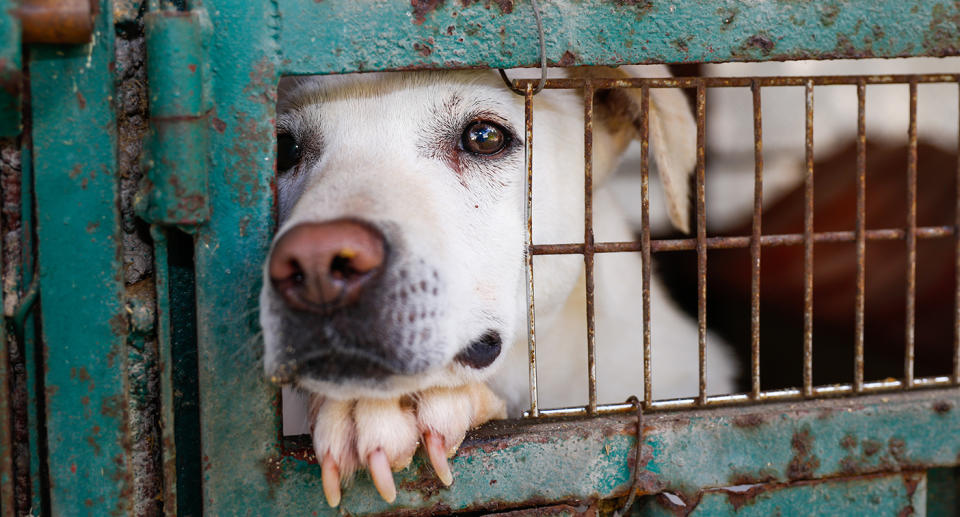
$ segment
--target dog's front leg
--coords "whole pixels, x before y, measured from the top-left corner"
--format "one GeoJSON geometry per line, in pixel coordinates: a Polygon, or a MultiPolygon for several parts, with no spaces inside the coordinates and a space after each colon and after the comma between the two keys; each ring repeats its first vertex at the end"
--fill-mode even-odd
{"type": "Polygon", "coordinates": [[[409,465],[421,439],[429,459],[441,481],[448,486],[454,481],[447,459],[455,454],[467,430],[492,419],[505,418],[505,405],[484,383],[475,383],[453,388],[438,387],[404,397],[389,399],[336,400],[317,395],[311,398],[312,436],[317,457],[322,466],[322,485],[328,502],[332,507],[339,504],[342,486],[360,467],[368,470],[378,491],[387,502],[393,502],[397,494],[392,473],[401,470],[409,465]]]}

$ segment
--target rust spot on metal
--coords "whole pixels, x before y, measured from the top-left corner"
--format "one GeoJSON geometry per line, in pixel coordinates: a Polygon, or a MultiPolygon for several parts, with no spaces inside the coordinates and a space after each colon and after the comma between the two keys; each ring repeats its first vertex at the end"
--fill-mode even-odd
{"type": "Polygon", "coordinates": [[[951,411],[953,407],[952,403],[945,401],[938,401],[934,403],[932,407],[935,412],[939,414],[943,414],[947,413],[951,411]]]}
{"type": "Polygon", "coordinates": [[[736,49],[731,52],[731,55],[736,58],[749,58],[755,50],[760,50],[764,55],[768,55],[772,52],[776,45],[774,39],[767,32],[760,32],[748,38],[736,49]]]}
{"type": "Polygon", "coordinates": [[[866,456],[872,456],[876,454],[882,447],[882,443],[877,440],[871,439],[867,439],[863,441],[862,447],[863,451],[866,456]]]}
{"type": "Polygon", "coordinates": [[[911,498],[913,497],[915,493],[921,478],[912,473],[908,473],[903,475],[904,484],[906,488],[907,496],[911,498]]]}
{"type": "Polygon", "coordinates": [[[915,511],[912,505],[909,505],[904,508],[898,513],[898,517],[908,517],[914,515],[915,515],[915,511]]]}
{"type": "Polygon", "coordinates": [[[94,17],[98,9],[99,2],[88,0],[23,0],[13,14],[21,20],[23,42],[28,43],[82,44],[90,41],[93,30],[94,17]]]}
{"type": "Polygon", "coordinates": [[[212,122],[214,129],[221,134],[225,131],[226,127],[226,123],[222,120],[216,117],[212,117],[212,122]]]}
{"type": "Polygon", "coordinates": [[[11,69],[11,66],[6,58],[0,58],[0,85],[0,89],[11,96],[15,97],[19,95],[21,88],[22,74],[19,69],[11,69]]]}
{"type": "Polygon", "coordinates": [[[125,313],[121,312],[110,318],[109,323],[112,333],[117,336],[125,336],[128,331],[128,321],[125,313]]]}
{"type": "Polygon", "coordinates": [[[417,473],[413,480],[404,481],[397,483],[397,487],[401,490],[406,491],[414,491],[423,495],[424,499],[430,499],[437,495],[444,485],[427,465],[427,461],[422,461],[417,464],[417,473]]]}
{"type": "Polygon", "coordinates": [[[70,375],[71,379],[79,380],[82,382],[88,382],[92,379],[85,367],[82,366],[78,368],[72,366],[70,370],[70,375]]]}
{"type": "Polygon", "coordinates": [[[854,449],[857,445],[857,438],[853,435],[848,432],[840,442],[840,446],[845,449],[849,450],[854,449]]]}
{"type": "Polygon", "coordinates": [[[411,4],[413,11],[414,24],[418,25],[422,25],[425,21],[427,14],[435,10],[443,4],[445,0],[411,0],[411,4]]]}
{"type": "MultiPolygon", "coordinates": [[[[513,12],[514,6],[514,0],[484,0],[484,6],[486,9],[490,9],[492,5],[496,5],[501,13],[502,14],[509,14],[513,12]]],[[[472,4],[479,3],[480,0],[461,0],[461,5],[464,7],[468,7],[472,4]]]]}
{"type": "Polygon", "coordinates": [[[281,458],[273,457],[265,458],[261,464],[265,480],[272,486],[274,486],[283,480],[283,467],[281,458]]]}
{"type": "Polygon", "coordinates": [[[578,56],[569,50],[566,50],[556,64],[559,66],[573,66],[579,62],[578,56]]]}
{"type": "Polygon", "coordinates": [[[765,421],[762,415],[755,413],[735,417],[733,420],[733,426],[740,428],[753,428],[761,426],[765,421]]]}
{"type": "Polygon", "coordinates": [[[818,457],[812,453],[814,440],[808,428],[804,428],[794,433],[791,442],[791,447],[794,451],[794,455],[787,467],[787,477],[792,480],[811,478],[814,474],[815,470],[820,467],[820,461],[818,457]]]}
{"type": "Polygon", "coordinates": [[[762,484],[776,481],[779,477],[777,472],[771,468],[765,468],[754,474],[739,472],[731,476],[728,481],[731,486],[743,485],[762,484]]]}
{"type": "Polygon", "coordinates": [[[768,490],[771,487],[762,485],[757,485],[742,491],[724,490],[730,504],[737,512],[743,507],[753,503],[757,495],[768,490]]]}
{"type": "Polygon", "coordinates": [[[592,517],[600,514],[597,506],[593,505],[585,508],[568,505],[553,505],[551,506],[542,506],[494,514],[499,517],[532,517],[565,516],[592,517]]]}
{"type": "Polygon", "coordinates": [[[888,442],[888,453],[900,464],[904,464],[906,459],[905,454],[906,445],[903,439],[895,437],[891,437],[888,442]]]}
{"type": "Polygon", "coordinates": [[[86,100],[80,91],[76,92],[76,96],[79,108],[81,109],[85,109],[86,107],[86,100]]]}
{"type": "Polygon", "coordinates": [[[432,41],[430,42],[425,41],[421,43],[416,41],[413,45],[414,50],[422,56],[427,57],[432,53],[432,41]]]}

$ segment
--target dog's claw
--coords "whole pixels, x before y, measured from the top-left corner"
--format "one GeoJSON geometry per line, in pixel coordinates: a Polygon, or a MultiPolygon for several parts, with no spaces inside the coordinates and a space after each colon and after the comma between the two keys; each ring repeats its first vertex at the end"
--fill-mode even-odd
{"type": "Polygon", "coordinates": [[[374,484],[382,498],[388,503],[393,503],[396,498],[396,489],[390,465],[386,455],[381,449],[378,449],[368,455],[367,462],[367,467],[374,484]]]}
{"type": "Polygon", "coordinates": [[[450,486],[453,482],[453,476],[447,458],[442,436],[428,431],[423,434],[424,446],[430,461],[438,477],[445,486],[450,486]]]}
{"type": "Polygon", "coordinates": [[[329,507],[338,507],[341,498],[340,479],[339,468],[330,453],[327,453],[323,460],[321,473],[323,490],[329,507]]]}

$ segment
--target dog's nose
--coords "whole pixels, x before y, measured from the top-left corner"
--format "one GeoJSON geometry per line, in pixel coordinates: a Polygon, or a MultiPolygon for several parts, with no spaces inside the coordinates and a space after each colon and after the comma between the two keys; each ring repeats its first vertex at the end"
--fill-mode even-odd
{"type": "Polygon", "coordinates": [[[356,301],[364,288],[382,268],[385,258],[385,239],[378,230],[367,224],[352,220],[336,220],[322,223],[302,223],[288,230],[276,243],[269,260],[269,275],[273,286],[289,306],[303,310],[321,310],[348,305],[356,301]]]}

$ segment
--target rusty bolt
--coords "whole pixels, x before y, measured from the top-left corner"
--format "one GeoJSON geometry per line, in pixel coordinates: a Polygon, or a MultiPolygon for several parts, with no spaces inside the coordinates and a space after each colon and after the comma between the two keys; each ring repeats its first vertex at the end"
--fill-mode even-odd
{"type": "Polygon", "coordinates": [[[22,29],[22,40],[26,43],[81,44],[89,43],[93,31],[94,17],[98,10],[97,0],[22,0],[15,14],[20,20],[22,29]]]}

